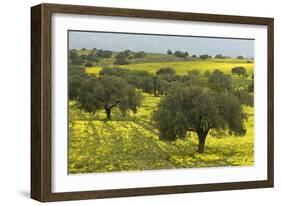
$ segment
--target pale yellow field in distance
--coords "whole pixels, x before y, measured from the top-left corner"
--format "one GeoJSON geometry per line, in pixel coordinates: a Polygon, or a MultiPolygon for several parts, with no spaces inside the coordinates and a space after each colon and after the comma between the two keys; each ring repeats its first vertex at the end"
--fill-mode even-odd
{"type": "MultiPolygon", "coordinates": [[[[177,74],[182,75],[187,74],[188,71],[196,69],[203,73],[208,70],[208,71],[212,72],[213,70],[218,69],[224,72],[225,73],[231,73],[231,69],[234,67],[241,66],[246,68],[248,74],[253,74],[254,67],[254,63],[252,62],[247,62],[247,60],[227,59],[211,59],[209,60],[205,60],[178,62],[171,62],[149,63],[134,64],[124,65],[116,65],[116,67],[127,68],[125,69],[143,70],[148,71],[152,73],[155,73],[158,69],[166,67],[171,67],[175,69],[177,74]]],[[[95,66],[93,67],[86,67],[86,72],[92,74],[99,74],[99,71],[103,68],[99,66],[95,66]]],[[[110,66],[113,67],[114,65],[110,66]]]]}

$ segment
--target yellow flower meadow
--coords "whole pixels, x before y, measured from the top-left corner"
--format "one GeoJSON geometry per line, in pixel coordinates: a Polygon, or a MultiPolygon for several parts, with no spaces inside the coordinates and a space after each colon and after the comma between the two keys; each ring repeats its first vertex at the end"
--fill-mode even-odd
{"type": "Polygon", "coordinates": [[[123,171],[180,168],[209,167],[254,165],[254,142],[253,107],[244,107],[244,111],[248,113],[248,118],[245,124],[247,128],[247,135],[239,137],[227,135],[218,137],[214,131],[207,136],[205,153],[201,154],[196,153],[198,141],[195,133],[188,133],[186,138],[177,140],[173,142],[161,141],[151,119],[152,112],[155,110],[160,98],[145,94],[144,102],[136,114],[130,113],[124,117],[117,109],[113,110],[111,121],[105,121],[105,115],[103,111],[99,111],[94,115],[82,111],[77,108],[76,102],[72,101],[69,102],[69,160],[68,164],[69,168],[69,173],[85,173],[123,171]]]}

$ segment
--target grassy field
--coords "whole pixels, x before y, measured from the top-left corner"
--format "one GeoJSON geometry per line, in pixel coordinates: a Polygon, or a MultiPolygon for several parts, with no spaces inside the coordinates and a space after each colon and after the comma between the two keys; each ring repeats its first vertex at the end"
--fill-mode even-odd
{"type": "MultiPolygon", "coordinates": [[[[106,121],[106,116],[103,110],[98,111],[94,116],[79,109],[75,101],[69,101],[69,151],[68,165],[69,173],[73,174],[78,173],[84,173],[120,171],[145,170],[177,168],[192,168],[207,167],[230,166],[248,166],[254,164],[254,111],[253,107],[243,106],[244,111],[248,114],[248,119],[244,122],[248,133],[244,136],[236,136],[230,135],[225,132],[219,134],[211,131],[208,135],[204,154],[197,153],[198,143],[197,135],[192,132],[187,133],[186,139],[180,139],[171,142],[159,140],[158,132],[152,120],[152,114],[160,100],[160,97],[156,97],[148,94],[144,94],[144,99],[141,106],[136,114],[130,113],[123,117],[118,109],[113,109],[111,121],[106,121]]],[[[161,54],[147,53],[144,58],[138,58],[130,59],[128,65],[114,65],[116,58],[116,51],[110,58],[102,59],[92,67],[85,67],[85,73],[99,75],[100,70],[104,67],[117,67],[135,70],[141,70],[148,71],[153,74],[161,68],[169,67],[174,68],[178,75],[186,75],[189,71],[197,69],[201,72],[202,78],[205,71],[213,72],[216,68],[229,75],[233,67],[241,66],[246,68],[249,77],[245,79],[232,76],[234,85],[249,85],[252,81],[251,77],[254,71],[254,63],[248,60],[234,59],[213,59],[201,60],[197,58],[182,58],[171,55],[161,54]]],[[[77,50],[78,55],[86,55],[93,51],[87,50],[77,50]]]]}
{"type": "Polygon", "coordinates": [[[254,165],[253,107],[243,107],[248,114],[248,118],[246,122],[247,134],[241,137],[225,135],[219,136],[211,131],[207,138],[205,153],[202,154],[196,153],[198,140],[196,134],[192,133],[187,133],[187,138],[170,142],[163,141],[159,140],[157,132],[152,124],[151,117],[152,112],[155,110],[160,98],[146,94],[142,105],[137,114],[131,113],[125,117],[122,117],[118,110],[113,110],[112,121],[105,121],[105,115],[104,111],[100,111],[93,116],[78,109],[75,101],[69,102],[69,173],[87,173],[98,172],[121,171],[178,168],[210,167],[225,166],[233,166],[254,165]]]}
{"type": "MultiPolygon", "coordinates": [[[[212,60],[196,61],[173,62],[163,62],[145,63],[135,64],[123,65],[119,65],[118,67],[130,69],[135,70],[143,70],[148,71],[152,73],[155,73],[158,69],[166,67],[170,67],[175,69],[177,74],[182,75],[186,74],[189,72],[188,71],[196,69],[203,73],[208,70],[208,71],[212,72],[213,70],[218,69],[224,72],[225,73],[231,73],[232,68],[237,66],[241,66],[246,68],[248,74],[253,74],[254,65],[253,63],[249,63],[248,64],[246,60],[226,59],[221,60],[215,59],[210,59],[212,60]]],[[[99,72],[102,68],[101,66],[95,66],[93,67],[86,67],[86,72],[89,73],[94,74],[98,74],[99,72]]]]}

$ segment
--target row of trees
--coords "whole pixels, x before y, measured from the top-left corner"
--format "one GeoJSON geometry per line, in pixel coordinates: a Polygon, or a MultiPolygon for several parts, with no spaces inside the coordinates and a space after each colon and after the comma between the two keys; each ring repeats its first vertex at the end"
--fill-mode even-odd
{"type": "Polygon", "coordinates": [[[124,116],[129,110],[136,113],[142,102],[142,92],[150,93],[156,96],[162,96],[160,103],[153,115],[155,126],[159,131],[159,137],[163,140],[174,140],[178,138],[184,138],[187,132],[196,132],[199,140],[198,149],[199,152],[204,152],[205,140],[210,130],[227,130],[236,134],[243,135],[246,131],[243,126],[243,122],[247,116],[242,112],[241,104],[253,105],[253,96],[247,88],[237,88],[233,82],[232,76],[224,73],[218,70],[211,72],[206,72],[202,76],[198,70],[191,70],[185,75],[178,76],[173,68],[161,68],[154,74],[144,71],[133,70],[117,68],[103,68],[98,77],[86,74],[83,68],[71,66],[69,78],[69,98],[77,101],[80,108],[93,114],[97,111],[102,109],[106,113],[107,121],[111,119],[112,108],[118,108],[124,116]]]}
{"type": "MultiPolygon", "coordinates": [[[[168,55],[173,55],[175,56],[184,58],[189,57],[189,53],[188,52],[184,52],[179,50],[176,50],[174,53],[170,48],[167,52],[168,55]]],[[[209,55],[207,54],[203,54],[198,56],[196,55],[192,55],[193,58],[198,58],[198,57],[203,60],[210,58],[214,58],[213,57],[209,55]]],[[[228,56],[223,56],[222,54],[218,54],[214,56],[215,59],[226,59],[231,57],[228,56]]],[[[242,56],[240,55],[235,58],[239,59],[246,59],[242,56]]]]}
{"type": "Polygon", "coordinates": [[[233,91],[239,89],[239,91],[252,92],[247,86],[241,85],[237,86],[234,82],[231,75],[224,73],[218,70],[212,72],[206,71],[202,76],[198,70],[193,70],[189,71],[186,75],[177,75],[174,69],[168,67],[166,68],[162,68],[155,72],[155,74],[152,74],[146,71],[132,70],[128,69],[114,68],[104,68],[100,71],[100,75],[106,75],[117,76],[124,79],[129,83],[140,89],[144,92],[152,94],[159,96],[164,95],[165,92],[173,82],[181,82],[189,86],[194,85],[211,87],[215,90],[219,91],[224,90],[233,91]]]}
{"type": "Polygon", "coordinates": [[[122,52],[120,52],[116,55],[116,59],[114,63],[114,64],[119,65],[124,65],[129,64],[129,60],[135,58],[143,58],[147,55],[146,54],[144,51],[134,52],[130,50],[126,50],[122,52]]]}
{"type": "Polygon", "coordinates": [[[110,58],[113,54],[113,52],[108,50],[94,50],[91,52],[87,54],[81,54],[80,56],[76,50],[70,50],[69,55],[69,60],[70,64],[74,65],[78,65],[80,66],[84,64],[86,66],[92,66],[94,61],[95,63],[99,62],[102,59],[106,58],[110,58]]]}
{"type": "MultiPolygon", "coordinates": [[[[100,50],[94,48],[92,51],[87,54],[83,54],[83,52],[80,56],[77,51],[78,50],[70,50],[69,55],[69,62],[70,64],[79,66],[84,65],[88,67],[93,66],[93,63],[97,63],[103,59],[107,59],[112,57],[113,53],[112,51],[108,50],[104,50],[100,49],[100,50]]],[[[117,53],[116,55],[116,59],[114,63],[114,64],[118,65],[122,65],[129,64],[129,60],[135,58],[143,58],[147,55],[144,51],[134,52],[130,50],[125,50],[125,51],[117,53]]]]}
{"type": "Polygon", "coordinates": [[[96,77],[92,75],[85,74],[83,68],[72,67],[70,68],[69,89],[69,98],[78,102],[78,106],[82,109],[94,115],[98,110],[104,110],[107,116],[107,120],[111,120],[111,112],[113,108],[118,108],[122,113],[125,116],[128,110],[130,110],[136,113],[137,109],[140,105],[142,100],[142,95],[141,91],[137,90],[134,86],[130,84],[125,80],[119,77],[115,76],[108,75],[104,75],[100,77],[96,77]]]}
{"type": "Polygon", "coordinates": [[[185,58],[189,56],[189,53],[187,51],[183,52],[184,51],[176,50],[173,54],[172,50],[169,49],[167,52],[168,55],[173,55],[179,57],[185,58]]]}
{"type": "MultiPolygon", "coordinates": [[[[103,59],[107,58],[111,58],[113,54],[113,52],[109,50],[105,50],[99,49],[94,48],[91,52],[87,54],[83,54],[79,55],[77,51],[77,50],[74,49],[69,51],[69,60],[70,64],[77,65],[83,65],[89,67],[93,66],[95,62],[96,63],[97,63],[103,59]]],[[[138,58],[144,58],[147,54],[143,51],[136,52],[129,50],[125,50],[116,54],[116,58],[114,64],[117,65],[125,65],[129,64],[129,60],[131,59],[138,58]]],[[[185,52],[178,50],[173,53],[170,49],[167,52],[168,55],[173,55],[177,57],[185,58],[189,57],[189,53],[185,51],[185,52]]],[[[203,54],[199,56],[193,55],[192,54],[192,58],[199,58],[202,60],[213,58],[213,57],[207,54],[203,54]]],[[[217,54],[214,58],[221,59],[229,58],[229,57],[221,55],[222,54],[217,54]]],[[[242,56],[238,56],[237,59],[244,59],[244,57],[242,56]]],[[[84,47],[82,50],[86,50],[84,47]]]]}

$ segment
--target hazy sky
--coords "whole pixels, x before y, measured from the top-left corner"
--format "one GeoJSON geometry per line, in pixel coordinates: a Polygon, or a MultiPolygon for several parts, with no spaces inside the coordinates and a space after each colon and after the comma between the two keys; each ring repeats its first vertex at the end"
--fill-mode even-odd
{"type": "Polygon", "coordinates": [[[136,34],[113,33],[97,32],[87,32],[69,31],[69,49],[80,49],[82,48],[91,49],[95,48],[116,51],[122,51],[128,49],[135,51],[141,51],[157,53],[166,53],[169,48],[173,51],[177,50],[186,51],[190,54],[194,54],[198,55],[203,54],[208,54],[213,56],[217,54],[221,54],[225,56],[230,56],[235,57],[239,55],[247,57],[254,57],[254,40],[236,39],[210,38],[199,37],[179,36],[148,35],[136,34]]]}

